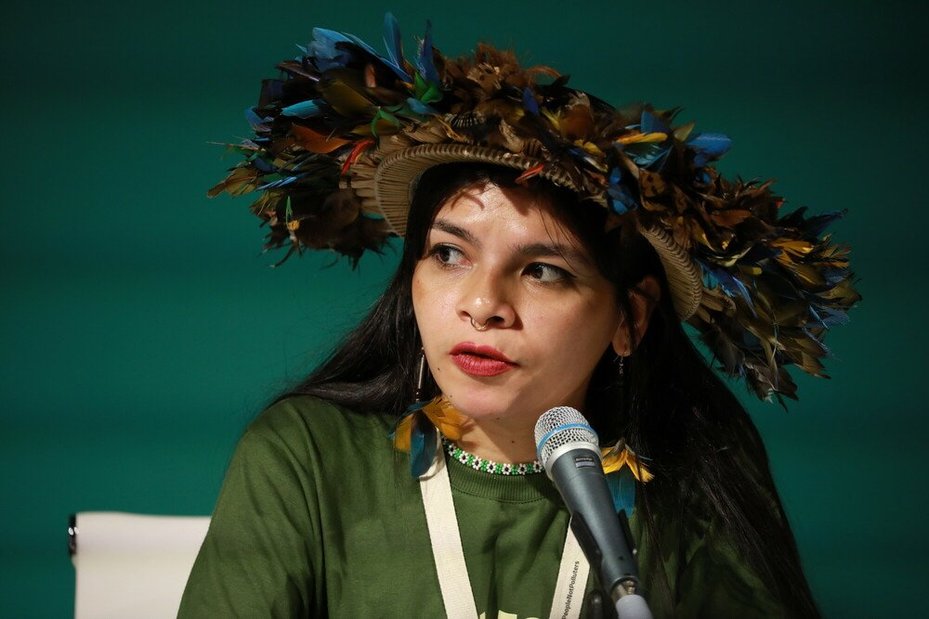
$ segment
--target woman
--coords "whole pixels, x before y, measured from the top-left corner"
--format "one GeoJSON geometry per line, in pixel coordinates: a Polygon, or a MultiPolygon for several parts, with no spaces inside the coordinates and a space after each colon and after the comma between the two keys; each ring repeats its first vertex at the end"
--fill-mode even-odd
{"type": "Polygon", "coordinates": [[[428,31],[414,63],[404,59],[393,19],[387,16],[388,58],[381,57],[355,37],[318,29],[303,58],[280,64],[286,78],[267,82],[252,119],[258,137],[239,146],[248,156],[215,191],[264,191],[252,208],[272,226],[268,245],[335,249],[355,260],[366,249],[378,250],[389,233],[406,236],[400,266],[390,286],[364,321],[315,373],[258,417],[240,442],[182,603],[181,616],[575,616],[601,613],[596,578],[563,571],[572,550],[568,513],[536,459],[532,429],[541,413],[564,404],[581,410],[599,435],[618,508],[628,515],[646,597],[656,617],[817,616],[759,436],[744,410],[694,349],[679,321],[689,319],[727,372],[743,375],[758,395],[795,395],[785,364],[820,374],[821,333],[857,300],[843,252],[818,236],[833,216],[805,218],[802,211],[777,219],[780,202],[766,186],[722,180],[710,164],[729,146],[726,137],[670,127],[672,115],[644,106],[622,111],[572,88],[550,68],[520,69],[511,55],[480,46],[473,58],[451,60],[434,51],[428,31]],[[436,511],[436,482],[448,478],[446,511],[436,511]]]}

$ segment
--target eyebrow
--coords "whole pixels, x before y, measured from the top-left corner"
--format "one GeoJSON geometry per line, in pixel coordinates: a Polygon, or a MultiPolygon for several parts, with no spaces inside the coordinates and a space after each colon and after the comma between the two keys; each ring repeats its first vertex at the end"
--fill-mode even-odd
{"type": "Polygon", "coordinates": [[[561,244],[534,243],[527,245],[518,247],[519,254],[529,257],[559,257],[565,259],[569,264],[578,263],[590,265],[591,261],[589,257],[584,253],[572,246],[561,244]]]}
{"type": "Polygon", "coordinates": [[[480,246],[479,240],[471,233],[467,230],[442,219],[435,219],[431,228],[439,230],[460,238],[468,243],[480,246]]]}
{"type": "MultiPolygon", "coordinates": [[[[530,258],[541,257],[557,257],[565,259],[569,263],[579,263],[591,266],[591,259],[583,252],[572,246],[558,243],[530,243],[532,244],[516,246],[516,250],[522,255],[530,258]]],[[[461,227],[442,219],[435,219],[431,228],[450,234],[478,247],[482,244],[471,232],[461,227]]]]}

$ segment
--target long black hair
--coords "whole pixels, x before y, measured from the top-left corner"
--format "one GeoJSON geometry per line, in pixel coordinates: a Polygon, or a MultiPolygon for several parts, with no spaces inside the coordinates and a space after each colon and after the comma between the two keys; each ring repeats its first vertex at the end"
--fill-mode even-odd
{"type": "MultiPolygon", "coordinates": [[[[819,617],[801,567],[797,549],[772,479],[763,442],[744,408],[708,365],[683,328],[675,312],[660,260],[647,241],[625,225],[606,231],[606,209],[584,204],[578,194],[539,180],[529,188],[554,209],[555,215],[590,251],[600,270],[614,284],[621,311],[631,317],[629,292],[648,275],[657,279],[662,290],[644,335],[620,368],[613,351],[607,351],[593,372],[584,413],[606,445],[621,437],[642,457],[647,459],[656,479],[641,488],[637,508],[651,547],[663,549],[676,542],[663,535],[664,523],[714,522],[792,617],[819,617]]],[[[318,369],[287,394],[311,394],[355,410],[375,414],[399,415],[413,401],[420,346],[413,310],[411,288],[413,272],[424,251],[426,235],[439,206],[463,188],[491,183],[504,188],[517,186],[515,171],[481,164],[452,164],[431,168],[421,177],[411,206],[403,252],[395,277],[367,316],[318,369]]],[[[674,597],[673,579],[661,561],[661,552],[655,552],[640,569],[650,590],[674,597]]],[[[437,385],[426,384],[427,395],[437,395],[437,385]]],[[[631,320],[626,320],[630,338],[634,338],[631,320]]]]}

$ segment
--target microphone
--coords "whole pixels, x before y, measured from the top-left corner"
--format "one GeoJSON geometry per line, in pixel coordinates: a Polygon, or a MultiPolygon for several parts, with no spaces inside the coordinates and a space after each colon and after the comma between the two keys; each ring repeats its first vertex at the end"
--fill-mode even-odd
{"type": "Polygon", "coordinates": [[[598,575],[601,587],[611,596],[619,619],[651,619],[652,615],[644,598],[637,593],[639,583],[637,566],[626,536],[622,530],[603,471],[597,434],[579,411],[569,407],[556,407],[541,415],[535,426],[535,437],[538,457],[561,495],[571,515],[571,527],[588,561],[598,575]]]}

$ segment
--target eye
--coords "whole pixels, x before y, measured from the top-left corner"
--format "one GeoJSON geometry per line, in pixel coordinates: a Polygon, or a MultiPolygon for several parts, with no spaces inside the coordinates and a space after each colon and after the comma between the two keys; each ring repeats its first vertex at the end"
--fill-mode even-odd
{"type": "Polygon", "coordinates": [[[551,284],[558,283],[565,283],[574,277],[569,272],[559,267],[550,264],[542,263],[532,263],[525,268],[524,273],[533,279],[541,283],[551,284]]]}
{"type": "Polygon", "coordinates": [[[458,266],[464,262],[464,255],[462,251],[450,245],[442,244],[438,244],[429,251],[429,256],[444,266],[458,266]]]}

